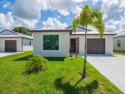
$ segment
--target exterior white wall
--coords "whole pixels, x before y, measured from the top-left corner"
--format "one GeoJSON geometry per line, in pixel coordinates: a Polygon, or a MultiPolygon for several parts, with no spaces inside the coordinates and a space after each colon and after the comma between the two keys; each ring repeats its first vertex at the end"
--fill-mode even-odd
{"type": "Polygon", "coordinates": [[[105,52],[106,50],[105,54],[111,54],[112,56],[113,52],[113,36],[109,35],[111,36],[106,35],[108,36],[105,36],[106,41],[105,39],[106,43],[105,44],[105,52]]]}
{"type": "Polygon", "coordinates": [[[23,38],[23,51],[32,51],[33,49],[33,40],[29,39],[23,38]],[[30,46],[30,42],[31,40],[31,44],[30,46]]]}
{"type": "MultiPolygon", "coordinates": [[[[105,38],[105,54],[112,54],[113,52],[113,36],[111,35],[104,35],[103,38],[105,38]]],[[[84,55],[84,49],[85,45],[84,47],[85,43],[85,36],[83,35],[71,35],[70,38],[79,38],[79,53],[80,55],[84,55]]],[[[87,38],[100,38],[99,35],[87,35],[87,38]]]]}
{"type": "Polygon", "coordinates": [[[120,36],[118,37],[114,37],[113,40],[113,50],[116,51],[125,52],[125,36],[120,36]],[[120,47],[117,47],[117,40],[120,40],[120,47]]]}
{"type": "MultiPolygon", "coordinates": [[[[33,35],[33,53],[36,54],[40,54],[41,56],[50,57],[62,57],[69,56],[70,43],[70,39],[77,38],[79,39],[79,53],[80,55],[84,55],[84,47],[85,43],[84,42],[84,37],[86,36],[82,35],[70,35],[69,32],[34,32],[33,35]],[[59,37],[59,50],[48,50],[50,51],[46,50],[43,50],[43,35],[54,35],[52,34],[57,35],[58,33],[59,37]]],[[[105,54],[112,54],[113,52],[113,35],[104,35],[103,37],[105,40],[105,54]]],[[[87,35],[87,38],[100,38],[99,35],[87,35]]]]}
{"type": "Polygon", "coordinates": [[[49,57],[64,57],[69,56],[70,42],[69,32],[34,32],[33,35],[33,52],[34,54],[38,54],[42,56],[49,57]],[[59,35],[59,50],[43,50],[43,35],[59,35]]]}
{"type": "Polygon", "coordinates": [[[16,47],[17,51],[17,52],[21,52],[22,50],[22,38],[0,38],[0,52],[5,52],[5,40],[16,40],[16,41],[17,49],[16,47]]]}
{"type": "Polygon", "coordinates": [[[70,39],[78,38],[79,40],[79,47],[78,45],[79,49],[79,53],[80,55],[84,55],[84,44],[85,46],[84,40],[84,36],[80,35],[72,35],[71,34],[70,39]]]}

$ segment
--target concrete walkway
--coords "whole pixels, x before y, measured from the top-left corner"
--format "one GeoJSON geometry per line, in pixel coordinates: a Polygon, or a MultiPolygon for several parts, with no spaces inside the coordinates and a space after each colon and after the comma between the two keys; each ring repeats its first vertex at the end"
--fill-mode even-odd
{"type": "Polygon", "coordinates": [[[0,57],[8,56],[11,55],[19,53],[22,53],[20,52],[7,52],[3,53],[0,53],[0,57]]]}
{"type": "Polygon", "coordinates": [[[108,79],[122,91],[123,91],[124,94],[125,92],[125,56],[118,55],[116,56],[100,55],[88,55],[87,60],[88,58],[88,62],[92,65],[102,74],[108,79]]]}

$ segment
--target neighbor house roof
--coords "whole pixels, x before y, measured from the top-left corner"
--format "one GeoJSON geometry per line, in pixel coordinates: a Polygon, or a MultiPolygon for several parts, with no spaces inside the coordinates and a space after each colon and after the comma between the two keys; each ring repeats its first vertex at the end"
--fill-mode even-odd
{"type": "Polygon", "coordinates": [[[123,37],[125,37],[125,34],[118,34],[120,35],[115,35],[114,38],[123,37]]]}
{"type": "Polygon", "coordinates": [[[6,30],[1,31],[0,34],[0,38],[8,38],[6,37],[13,38],[13,37],[16,38],[14,37],[18,38],[22,38],[33,39],[33,37],[31,36],[20,33],[6,29],[6,30]],[[7,32],[7,33],[6,34],[6,32],[7,32]]]}

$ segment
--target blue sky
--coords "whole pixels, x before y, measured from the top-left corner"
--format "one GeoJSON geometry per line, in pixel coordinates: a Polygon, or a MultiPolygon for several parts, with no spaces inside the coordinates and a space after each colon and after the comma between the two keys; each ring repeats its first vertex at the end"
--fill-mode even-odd
{"type": "MultiPolygon", "coordinates": [[[[111,32],[115,32],[119,34],[124,33],[125,33],[125,0],[1,0],[0,3],[0,30],[7,29],[12,29],[16,26],[24,26],[29,28],[30,29],[34,29],[53,28],[64,28],[71,25],[74,18],[79,15],[79,14],[81,10],[84,6],[85,4],[89,4],[91,8],[92,7],[97,7],[101,9],[103,11],[104,15],[103,19],[105,24],[106,31],[111,32]]],[[[88,27],[91,29],[94,29],[90,27],[88,27]]]]}

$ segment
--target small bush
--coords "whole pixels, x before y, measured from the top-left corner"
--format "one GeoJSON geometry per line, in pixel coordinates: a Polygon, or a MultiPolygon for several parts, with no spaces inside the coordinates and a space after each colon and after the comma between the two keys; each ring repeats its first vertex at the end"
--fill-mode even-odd
{"type": "Polygon", "coordinates": [[[31,58],[30,58],[26,66],[26,71],[29,72],[37,72],[42,70],[46,68],[46,66],[45,66],[47,62],[47,60],[41,56],[39,55],[35,55],[31,58]]]}

